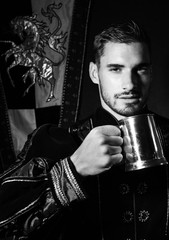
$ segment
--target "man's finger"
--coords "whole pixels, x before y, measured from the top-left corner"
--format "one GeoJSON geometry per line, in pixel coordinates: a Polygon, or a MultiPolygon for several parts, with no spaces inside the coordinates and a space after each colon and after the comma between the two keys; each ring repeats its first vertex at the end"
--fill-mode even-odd
{"type": "Polygon", "coordinates": [[[100,126],[98,127],[101,132],[105,135],[112,136],[121,136],[121,131],[117,126],[111,125],[103,125],[105,126],[100,126]]]}

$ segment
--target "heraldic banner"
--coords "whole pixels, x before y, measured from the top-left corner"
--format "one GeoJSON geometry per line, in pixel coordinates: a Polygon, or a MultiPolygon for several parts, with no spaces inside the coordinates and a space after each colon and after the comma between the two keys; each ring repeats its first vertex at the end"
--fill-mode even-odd
{"type": "Polygon", "coordinates": [[[23,147],[29,134],[35,129],[46,123],[52,123],[56,124],[60,127],[66,127],[76,121],[78,112],[80,92],[83,70],[86,42],[88,23],[90,8],[90,0],[23,0],[17,0],[3,5],[2,11],[7,13],[0,22],[0,29],[1,33],[0,42],[0,135],[0,173],[5,173],[17,160],[17,156],[23,147]]]}

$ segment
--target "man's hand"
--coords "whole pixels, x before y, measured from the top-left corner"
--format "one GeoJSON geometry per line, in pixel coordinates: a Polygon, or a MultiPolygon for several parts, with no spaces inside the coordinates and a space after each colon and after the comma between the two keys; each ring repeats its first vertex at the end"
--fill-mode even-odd
{"type": "Polygon", "coordinates": [[[109,169],[114,165],[119,163],[122,161],[123,157],[121,153],[122,152],[122,148],[123,140],[121,136],[121,132],[119,128],[115,126],[110,125],[106,125],[104,126],[94,127],[86,137],[79,148],[77,149],[71,157],[72,162],[73,162],[78,173],[83,176],[94,175],[96,175],[105,171],[109,169]]]}

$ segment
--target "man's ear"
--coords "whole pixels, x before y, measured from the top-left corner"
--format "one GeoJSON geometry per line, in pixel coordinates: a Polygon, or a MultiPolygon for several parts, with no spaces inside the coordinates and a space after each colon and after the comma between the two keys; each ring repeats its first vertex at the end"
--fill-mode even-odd
{"type": "Polygon", "coordinates": [[[97,65],[95,63],[91,62],[90,61],[89,68],[89,75],[93,83],[98,84],[99,84],[98,69],[97,65]]]}

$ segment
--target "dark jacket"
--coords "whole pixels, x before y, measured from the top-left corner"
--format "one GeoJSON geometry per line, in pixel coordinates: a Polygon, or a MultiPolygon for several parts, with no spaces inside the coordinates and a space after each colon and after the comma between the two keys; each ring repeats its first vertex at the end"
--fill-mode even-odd
{"type": "MultiPolygon", "coordinates": [[[[109,124],[118,125],[118,121],[106,111],[102,109],[98,109],[94,115],[83,121],[68,129],[61,129],[54,125],[47,124],[34,131],[29,137],[22,151],[18,157],[17,163],[10,168],[1,176],[0,199],[0,239],[29,239],[33,240],[37,239],[46,240],[46,239],[67,240],[71,239],[78,240],[124,240],[157,240],[167,239],[169,211],[168,167],[168,165],[155,167],[129,172],[124,172],[124,165],[113,167],[108,171],[98,176],[89,177],[83,178],[78,175],[69,157],[77,148],[91,129],[92,127],[109,124]]],[[[155,114],[155,119],[161,139],[165,156],[168,161],[169,157],[169,120],[155,114]]]]}

